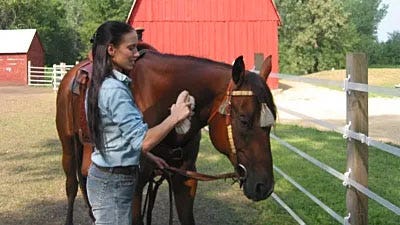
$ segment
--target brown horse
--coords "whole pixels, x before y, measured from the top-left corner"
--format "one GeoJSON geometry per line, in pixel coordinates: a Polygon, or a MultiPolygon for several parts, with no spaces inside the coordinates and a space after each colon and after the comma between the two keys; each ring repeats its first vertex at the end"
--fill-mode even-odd
{"type": "MultiPolygon", "coordinates": [[[[217,150],[228,157],[236,170],[241,175],[244,194],[250,199],[257,201],[265,199],[272,193],[274,185],[269,133],[276,116],[276,111],[271,92],[265,82],[271,70],[271,57],[266,57],[259,75],[245,70],[242,57],[237,58],[233,66],[205,59],[187,56],[176,56],[149,51],[138,60],[130,76],[133,80],[131,87],[136,102],[143,114],[146,122],[151,128],[168,116],[169,112],[168,108],[174,103],[179,93],[183,90],[187,90],[195,99],[196,104],[189,131],[183,135],[173,131],[151,152],[162,157],[172,166],[187,170],[196,171],[196,161],[201,136],[200,131],[204,126],[209,125],[209,136],[217,150]],[[270,117],[271,121],[265,123],[265,117],[270,117]],[[180,150],[177,158],[176,149],[180,150]]],[[[91,147],[80,144],[74,117],[79,118],[73,112],[74,103],[71,88],[74,78],[82,63],[74,67],[65,77],[60,85],[57,100],[57,110],[56,123],[63,149],[63,167],[67,177],[66,186],[68,201],[68,212],[66,224],[72,224],[72,212],[78,184],[76,177],[81,179],[82,192],[86,197],[85,184],[85,178],[91,147]]],[[[171,179],[176,207],[181,224],[194,224],[193,205],[196,192],[197,180],[176,174],[171,179]]],[[[142,193],[144,187],[154,174],[154,165],[143,158],[141,162],[140,177],[134,200],[133,224],[143,224],[143,219],[141,215],[142,193]]]]}

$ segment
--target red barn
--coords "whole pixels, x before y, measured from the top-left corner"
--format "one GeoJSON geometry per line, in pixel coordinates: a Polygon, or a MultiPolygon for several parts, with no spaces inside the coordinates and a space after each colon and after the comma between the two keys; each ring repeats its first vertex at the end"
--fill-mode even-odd
{"type": "MultiPolygon", "coordinates": [[[[254,53],[262,53],[266,56],[271,54],[273,58],[273,65],[272,72],[277,73],[279,69],[278,64],[278,27],[280,23],[280,17],[273,0],[191,0],[134,0],[127,21],[132,27],[145,27],[144,41],[149,43],[162,52],[184,55],[194,55],[228,63],[232,63],[237,56],[243,55],[247,69],[254,68],[254,53]]],[[[278,79],[274,73],[268,81],[269,86],[274,89],[278,87],[278,79]]]]}
{"type": "Polygon", "coordinates": [[[0,46],[0,83],[9,84],[26,85],[28,82],[27,73],[28,75],[28,61],[31,61],[31,66],[43,67],[44,63],[44,49],[36,31],[36,29],[20,29],[18,30],[0,30],[0,35],[1,39],[0,46]]]}

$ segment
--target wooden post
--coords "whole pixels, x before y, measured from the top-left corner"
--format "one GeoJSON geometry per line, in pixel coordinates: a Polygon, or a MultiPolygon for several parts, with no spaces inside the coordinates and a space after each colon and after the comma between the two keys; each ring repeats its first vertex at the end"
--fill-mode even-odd
{"type": "Polygon", "coordinates": [[[264,54],[262,53],[254,53],[254,62],[255,70],[260,71],[262,64],[264,60],[264,54]]]}
{"type": "MultiPolygon", "coordinates": [[[[364,134],[368,137],[368,93],[352,90],[347,92],[347,125],[351,121],[350,130],[355,132],[364,134]]],[[[349,139],[347,143],[347,169],[351,168],[350,178],[356,181],[362,185],[368,188],[368,146],[357,140],[349,139]]],[[[363,194],[352,187],[347,189],[346,202],[347,209],[350,214],[350,224],[355,225],[368,225],[368,197],[363,194]]],[[[368,74],[367,59],[365,53],[352,53],[347,55],[346,62],[346,72],[347,76],[350,76],[349,82],[368,84],[368,74]]]]}

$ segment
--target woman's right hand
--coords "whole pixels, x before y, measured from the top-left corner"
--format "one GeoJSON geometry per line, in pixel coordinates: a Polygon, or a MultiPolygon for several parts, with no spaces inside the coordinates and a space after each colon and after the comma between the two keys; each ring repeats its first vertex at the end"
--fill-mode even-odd
{"type": "Polygon", "coordinates": [[[177,102],[171,106],[171,115],[174,119],[175,123],[176,124],[182,121],[188,117],[190,116],[191,111],[189,105],[190,107],[190,102],[186,101],[186,100],[189,96],[189,95],[188,91],[182,91],[179,95],[177,99],[177,102]]]}
{"type": "Polygon", "coordinates": [[[169,168],[169,166],[164,159],[161,158],[155,155],[150,152],[146,152],[145,155],[148,158],[153,162],[156,164],[159,169],[169,168]]]}

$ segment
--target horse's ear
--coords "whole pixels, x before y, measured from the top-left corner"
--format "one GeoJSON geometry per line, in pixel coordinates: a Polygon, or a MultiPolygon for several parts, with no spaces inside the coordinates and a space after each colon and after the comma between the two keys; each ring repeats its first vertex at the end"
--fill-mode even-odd
{"type": "Polygon", "coordinates": [[[243,56],[239,56],[235,61],[233,65],[232,72],[232,79],[234,82],[236,86],[240,86],[240,85],[244,79],[245,71],[245,67],[243,59],[243,56]]]}
{"type": "Polygon", "coordinates": [[[260,71],[260,74],[266,81],[272,69],[272,55],[270,55],[266,58],[265,59],[263,63],[260,71]]]}

